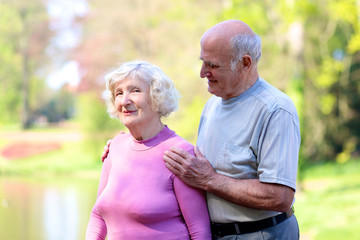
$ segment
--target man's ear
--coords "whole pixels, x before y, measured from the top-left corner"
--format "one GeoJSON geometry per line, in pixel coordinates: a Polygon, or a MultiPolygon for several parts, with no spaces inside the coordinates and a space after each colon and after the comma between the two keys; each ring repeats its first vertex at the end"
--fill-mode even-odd
{"type": "Polygon", "coordinates": [[[252,60],[251,56],[247,55],[244,55],[242,58],[242,63],[244,68],[250,68],[252,65],[252,60]]]}

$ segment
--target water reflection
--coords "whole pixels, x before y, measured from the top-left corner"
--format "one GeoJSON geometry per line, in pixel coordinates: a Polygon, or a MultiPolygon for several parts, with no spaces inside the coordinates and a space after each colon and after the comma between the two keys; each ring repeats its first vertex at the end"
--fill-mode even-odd
{"type": "Polygon", "coordinates": [[[55,178],[39,179],[0,178],[0,239],[25,240],[71,240],[84,239],[87,224],[92,206],[93,206],[96,196],[98,179],[79,179],[59,178],[55,178]]]}
{"type": "Polygon", "coordinates": [[[50,188],[45,190],[44,195],[44,206],[43,213],[44,225],[46,232],[46,239],[63,240],[65,235],[67,240],[77,240],[78,234],[79,236],[77,225],[79,219],[78,218],[77,209],[78,201],[76,192],[72,189],[69,189],[62,192],[55,188],[50,188]]]}

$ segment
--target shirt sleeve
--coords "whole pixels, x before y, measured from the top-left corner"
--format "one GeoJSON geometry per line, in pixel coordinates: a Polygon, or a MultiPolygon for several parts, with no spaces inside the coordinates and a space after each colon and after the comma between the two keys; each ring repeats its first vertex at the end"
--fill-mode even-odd
{"type": "MultiPolygon", "coordinates": [[[[106,224],[104,220],[95,207],[93,207],[93,208],[90,215],[90,219],[87,227],[86,236],[85,240],[105,240],[107,233],[107,229],[106,224]]],[[[104,162],[103,165],[101,173],[100,181],[98,190],[97,199],[98,199],[105,187],[106,187],[111,167],[111,160],[109,156],[104,162]]]]}
{"type": "Polygon", "coordinates": [[[105,240],[107,233],[107,228],[105,223],[103,219],[99,213],[93,208],[91,213],[89,222],[86,233],[86,240],[105,240]]]}
{"type": "MultiPolygon", "coordinates": [[[[211,239],[210,221],[205,196],[205,192],[201,190],[193,188],[181,181],[179,178],[175,177],[174,180],[174,188],[175,192],[181,211],[190,234],[192,240],[207,240],[211,239]]],[[[191,151],[193,155],[193,150],[191,150],[191,151]]]]}
{"type": "Polygon", "coordinates": [[[259,165],[258,172],[260,181],[265,182],[276,183],[288,186],[296,190],[296,181],[298,162],[300,143],[300,128],[297,119],[289,112],[283,109],[279,109],[270,115],[265,126],[264,131],[260,140],[261,144],[260,153],[258,157],[259,165]]]}

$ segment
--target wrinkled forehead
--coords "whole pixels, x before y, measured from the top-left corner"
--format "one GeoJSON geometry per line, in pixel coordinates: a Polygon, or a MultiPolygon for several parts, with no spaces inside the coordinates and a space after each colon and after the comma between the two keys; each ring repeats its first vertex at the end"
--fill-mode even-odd
{"type": "Polygon", "coordinates": [[[229,46],[227,46],[220,41],[203,41],[201,47],[199,59],[205,62],[209,62],[216,63],[222,62],[224,63],[230,61],[233,57],[233,52],[229,46]]]}
{"type": "Polygon", "coordinates": [[[212,34],[211,33],[209,34],[205,34],[201,40],[200,42],[201,52],[203,54],[210,52],[214,52],[218,54],[231,54],[231,49],[230,40],[231,39],[224,36],[212,34]]]}

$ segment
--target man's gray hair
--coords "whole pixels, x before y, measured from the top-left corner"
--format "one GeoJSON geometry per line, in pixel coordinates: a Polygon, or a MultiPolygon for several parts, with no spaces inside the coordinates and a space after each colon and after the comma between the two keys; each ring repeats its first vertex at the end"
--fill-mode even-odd
{"type": "Polygon", "coordinates": [[[230,44],[234,52],[233,53],[233,57],[231,61],[231,68],[234,72],[235,71],[237,63],[240,61],[242,61],[242,57],[247,54],[251,57],[255,64],[257,64],[261,56],[261,38],[256,34],[246,34],[242,33],[236,35],[231,38],[230,44]]]}

